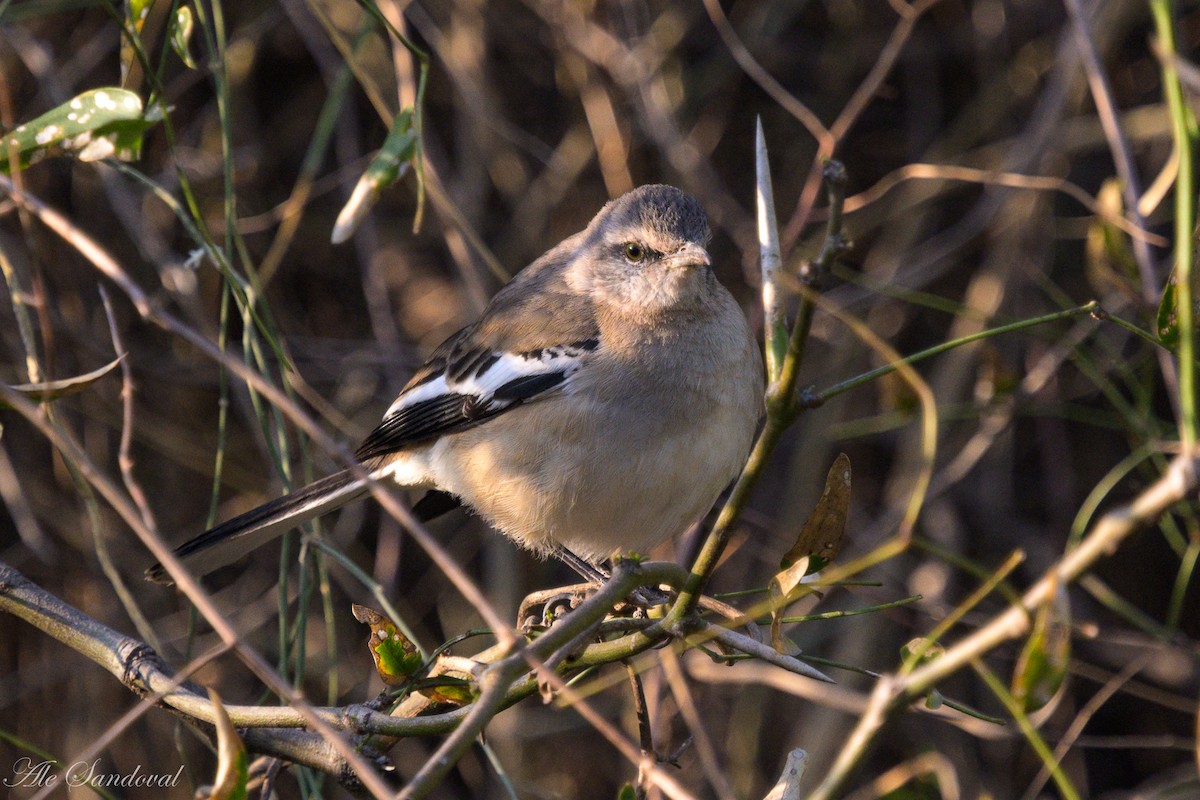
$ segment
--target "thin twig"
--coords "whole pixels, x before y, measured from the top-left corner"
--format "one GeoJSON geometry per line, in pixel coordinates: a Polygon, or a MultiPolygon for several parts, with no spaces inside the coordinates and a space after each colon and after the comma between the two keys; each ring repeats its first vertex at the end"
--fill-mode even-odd
{"type": "MultiPolygon", "coordinates": [[[[1133,218],[1129,219],[1107,209],[1081,187],[1067,180],[1050,176],[1027,175],[999,170],[992,170],[956,165],[911,163],[892,171],[880,179],[871,188],[845,199],[845,214],[858,211],[877,201],[895,187],[908,180],[944,180],[1040,191],[1053,191],[1062,193],[1077,201],[1092,213],[1126,233],[1135,241],[1164,247],[1170,243],[1166,238],[1146,230],[1144,220],[1134,212],[1129,212],[1133,218]]],[[[824,215],[815,211],[812,218],[819,219],[824,215]]]]}
{"type": "Polygon", "coordinates": [[[888,719],[898,713],[941,681],[972,663],[1005,642],[1024,635],[1029,630],[1033,614],[1058,588],[1072,583],[1103,558],[1112,554],[1125,538],[1158,519],[1167,509],[1196,491],[1200,454],[1192,451],[1178,455],[1160,478],[1128,505],[1109,512],[1093,528],[1092,533],[1048,570],[1022,597],[1020,604],[1012,606],[980,628],[946,649],[944,653],[906,676],[886,675],[877,682],[865,711],[820,785],[810,796],[809,800],[828,800],[840,794],[865,751],[888,719]]]}
{"type": "MultiPolygon", "coordinates": [[[[411,800],[425,796],[444,778],[480,734],[494,715],[506,705],[512,685],[532,666],[539,678],[561,691],[565,685],[559,676],[545,667],[545,662],[587,630],[618,601],[640,586],[668,582],[679,573],[677,565],[653,563],[637,564],[628,560],[619,560],[614,567],[611,578],[580,606],[527,646],[515,648],[508,656],[488,666],[479,678],[480,696],[471,706],[455,731],[447,737],[407,785],[399,798],[411,800]]],[[[637,749],[633,746],[631,758],[635,763],[641,762],[637,749]]],[[[579,698],[577,710],[586,717],[583,700],[579,698]]],[[[650,631],[633,635],[652,637],[650,631]]]]}
{"type": "MultiPolygon", "coordinates": [[[[1091,697],[1075,716],[1071,723],[1061,736],[1054,750],[1054,762],[1060,762],[1077,742],[1085,726],[1103,706],[1107,702],[1154,659],[1158,654],[1152,650],[1144,653],[1122,668],[1121,672],[1105,683],[1097,693],[1091,697]]],[[[1044,764],[1020,800],[1036,800],[1050,775],[1050,770],[1044,764]]]]}
{"type": "MultiPolygon", "coordinates": [[[[224,642],[192,661],[177,673],[172,673],[156,652],[145,644],[111,629],[41,589],[8,565],[0,561],[0,608],[21,618],[105,669],[142,699],[115,723],[105,735],[74,760],[89,760],[149,708],[160,706],[175,710],[189,718],[211,723],[214,719],[210,700],[189,679],[191,674],[234,646],[224,642]]],[[[236,724],[246,725],[245,715],[260,712],[291,714],[291,728],[310,723],[291,708],[228,707],[236,724]]],[[[297,762],[338,775],[346,772],[344,759],[329,760],[334,751],[328,750],[319,761],[302,755],[297,762]]],[[[272,749],[272,731],[261,731],[255,743],[260,751],[290,758],[298,753],[293,739],[285,751],[272,749]]],[[[331,725],[337,721],[337,715],[325,709],[321,714],[331,725]]]]}
{"type": "Polygon", "coordinates": [[[832,154],[835,138],[813,111],[788,91],[757,62],[738,36],[717,0],[704,0],[704,6],[712,22],[731,54],[747,75],[781,107],[797,119],[819,143],[821,152],[832,154]]]}
{"type": "MultiPolygon", "coordinates": [[[[1100,122],[1109,146],[1121,185],[1121,189],[1130,222],[1140,230],[1145,230],[1145,221],[1138,207],[1142,191],[1140,178],[1127,140],[1121,128],[1111,86],[1091,35],[1090,27],[1080,0],[1064,0],[1071,22],[1100,122]]],[[[1161,290],[1154,257],[1146,240],[1135,235],[1132,240],[1135,259],[1140,274],[1142,299],[1152,308],[1156,305],[1161,290]]]]}
{"type": "Polygon", "coordinates": [[[1045,741],[1018,702],[1001,679],[980,660],[974,660],[970,664],[987,686],[1015,720],[1019,729],[1027,742],[1050,771],[1060,795],[1066,800],[1080,800],[1079,794],[1053,755],[1045,741]]]}
{"type": "Polygon", "coordinates": [[[332,744],[354,768],[366,788],[377,797],[382,798],[390,796],[390,790],[375,771],[346,739],[318,716],[300,691],[287,684],[254,648],[246,644],[195,579],[178,561],[156,532],[146,527],[136,509],[119,490],[91,461],[78,443],[66,433],[46,420],[32,403],[5,385],[0,384],[0,396],[11,408],[24,417],[64,454],[134,532],[142,542],[168,569],[177,583],[220,637],[236,651],[243,662],[269,689],[302,714],[313,728],[332,744]]]}
{"type": "Polygon", "coordinates": [[[833,157],[839,144],[857,120],[892,69],[921,16],[940,0],[922,0],[914,5],[906,5],[897,9],[901,17],[869,73],[862,81],[830,128],[833,144],[827,148],[819,148],[795,209],[781,237],[784,253],[790,252],[808,222],[819,192],[825,160],[833,157]]]}
{"type": "MultiPolygon", "coordinates": [[[[767,386],[766,399],[767,416],[764,428],[755,443],[744,468],[694,562],[688,583],[680,593],[666,620],[668,626],[678,625],[695,607],[705,582],[720,559],[739,516],[783,433],[792,422],[799,410],[796,387],[805,344],[812,319],[815,296],[812,292],[803,293],[797,320],[793,326],[778,378],[767,386]]],[[[831,162],[826,166],[831,212],[827,225],[826,241],[819,256],[805,272],[810,285],[818,285],[834,259],[844,248],[845,242],[842,238],[840,209],[845,189],[845,171],[840,163],[831,162]]]]}
{"type": "Polygon", "coordinates": [[[724,627],[708,623],[697,625],[695,635],[688,640],[702,642],[708,640],[716,641],[727,647],[752,656],[794,674],[824,683],[833,683],[831,679],[797,658],[783,654],[766,644],[724,627]]]}
{"type": "MultiPolygon", "coordinates": [[[[282,412],[322,449],[335,457],[358,477],[366,480],[371,494],[383,508],[405,527],[462,594],[475,608],[502,641],[516,642],[516,635],[486,599],[476,584],[437,540],[385,486],[369,476],[346,448],[335,443],[313,419],[282,391],[236,356],[219,348],[205,337],[150,301],[148,296],[106,250],[64,216],[32,195],[18,191],[8,179],[0,175],[0,188],[65,240],[124,292],[144,319],[192,344],[203,354],[237,376],[282,412]]],[[[183,586],[179,578],[184,571],[166,551],[164,557],[158,557],[179,586],[183,586]]]]}
{"type": "Polygon", "coordinates": [[[724,800],[733,800],[737,796],[722,769],[719,756],[708,734],[699,710],[696,705],[683,674],[678,657],[672,648],[665,648],[661,661],[661,666],[668,685],[675,699],[675,703],[684,719],[694,744],[705,776],[717,795],[724,800]]]}
{"type": "MultiPolygon", "coordinates": [[[[133,414],[135,389],[130,358],[121,358],[122,382],[121,398],[122,402],[122,426],[118,454],[118,463],[126,489],[139,510],[147,527],[153,530],[157,530],[157,522],[143,490],[133,471],[135,463],[132,454],[132,442],[134,422],[133,414]]],[[[122,355],[125,351],[108,294],[101,285],[99,289],[115,352],[122,355]]]]}
{"type": "MultiPolygon", "coordinates": [[[[643,760],[658,759],[654,745],[652,726],[641,677],[631,663],[625,662],[626,671],[630,682],[634,714],[638,724],[639,742],[643,760]]],[[[637,780],[635,791],[637,800],[645,800],[647,795],[646,786],[647,782],[645,770],[639,761],[637,780]]]]}

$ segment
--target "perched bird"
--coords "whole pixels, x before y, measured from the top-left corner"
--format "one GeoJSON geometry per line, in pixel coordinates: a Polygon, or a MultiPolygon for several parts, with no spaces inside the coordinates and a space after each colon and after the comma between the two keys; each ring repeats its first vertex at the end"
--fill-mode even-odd
{"type": "MultiPolygon", "coordinates": [[[[607,203],[586,227],[537,259],[494,296],[479,319],[448,338],[411,379],[355,454],[371,477],[451,495],[516,542],[541,554],[569,552],[592,565],[617,552],[645,551],[700,519],[740,470],[749,451],[762,408],[763,370],[757,343],[737,303],[714,276],[706,246],[711,232],[699,201],[674,187],[648,184],[607,203]]],[[[199,575],[221,567],[288,530],[367,493],[367,483],[345,470],[223,523],[179,547],[175,553],[199,575]]],[[[146,571],[150,580],[170,581],[160,564],[146,571]]]]}

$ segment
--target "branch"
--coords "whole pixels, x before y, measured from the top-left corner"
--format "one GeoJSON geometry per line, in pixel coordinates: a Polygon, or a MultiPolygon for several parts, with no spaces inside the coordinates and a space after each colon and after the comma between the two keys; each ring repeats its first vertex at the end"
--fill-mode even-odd
{"type": "MultiPolygon", "coordinates": [[[[10,565],[0,561],[0,610],[13,614],[104,668],[144,702],[142,707],[132,709],[104,740],[96,743],[79,759],[90,760],[90,750],[102,750],[108,741],[152,705],[165,709],[193,722],[213,723],[214,715],[211,701],[189,678],[192,673],[231,648],[222,646],[190,663],[186,669],[176,675],[155,650],[143,642],[113,630],[37,586],[10,565]]],[[[331,774],[346,787],[361,790],[362,784],[349,762],[322,735],[297,730],[259,728],[246,732],[245,740],[254,751],[282,758],[331,774]]],[[[276,721],[281,711],[294,728],[308,721],[294,709],[250,706],[227,706],[230,716],[240,728],[269,720],[276,721]]],[[[334,709],[319,709],[327,724],[338,725],[345,718],[334,709]]],[[[387,772],[395,769],[386,758],[376,755],[371,760],[376,768],[387,772]]]]}
{"type": "Polygon", "coordinates": [[[887,675],[880,679],[860,720],[819,787],[810,796],[809,800],[830,800],[840,794],[870,743],[888,720],[925,694],[939,682],[967,666],[1002,644],[1028,633],[1034,613],[1060,588],[1073,582],[1103,558],[1112,554],[1128,536],[1157,520],[1173,505],[1185,499],[1196,490],[1200,468],[1200,450],[1176,456],[1162,476],[1131,503],[1107,513],[1079,545],[1065,555],[1024,594],[1019,604],[1012,606],[985,625],[949,648],[940,656],[907,675],[887,675]]]}
{"type": "MultiPolygon", "coordinates": [[[[620,561],[610,580],[582,605],[533,642],[514,653],[500,645],[489,648],[477,658],[497,660],[485,666],[479,681],[484,691],[474,704],[439,714],[412,718],[395,717],[364,706],[295,708],[258,706],[225,706],[233,722],[242,729],[248,746],[257,752],[302,764],[330,774],[349,788],[362,789],[361,768],[338,752],[341,738],[298,730],[307,725],[356,734],[349,743],[359,749],[358,759],[387,774],[394,769],[389,760],[374,751],[361,749],[368,734],[398,737],[452,733],[405,790],[404,797],[420,797],[436,786],[495,714],[537,691],[537,676],[547,662],[566,663],[569,669],[579,669],[580,661],[568,659],[581,634],[589,633],[614,604],[640,586],[665,584],[679,586],[687,574],[677,564],[620,561]]],[[[125,716],[130,723],[153,705],[178,714],[189,722],[213,722],[213,704],[188,677],[207,662],[232,648],[228,643],[192,662],[185,670],[175,674],[154,649],[143,642],[113,630],[43,590],[6,563],[0,562],[0,610],[16,615],[107,670],[144,702],[125,716]]],[[[657,630],[637,631],[637,641],[628,636],[614,655],[639,652],[672,636],[659,625],[657,630]]],[[[689,796],[660,774],[652,779],[675,797],[689,796]]],[[[110,734],[116,736],[125,727],[122,720],[110,734]]]]}
{"type": "MultiPolygon", "coordinates": [[[[782,435],[803,408],[795,390],[816,303],[816,290],[837,256],[844,251],[846,243],[841,234],[841,211],[846,183],[845,169],[839,162],[831,161],[825,166],[824,175],[827,183],[830,209],[824,245],[818,257],[801,271],[800,279],[809,291],[802,293],[800,307],[781,362],[778,377],[771,376],[766,391],[766,419],[764,427],[755,443],[745,466],[693,564],[689,578],[665,620],[668,627],[678,626],[695,608],[705,583],[720,559],[739,516],[782,435]]],[[[763,198],[771,191],[761,184],[770,173],[759,171],[759,193],[763,198]]]]}
{"type": "Polygon", "coordinates": [[[244,642],[229,621],[220,613],[211,597],[181,565],[155,532],[146,527],[132,502],[125,497],[111,480],[98,469],[75,439],[41,415],[36,407],[17,392],[0,383],[0,398],[42,433],[104,498],[151,552],[170,568],[174,578],[213,629],[265,686],[290,705],[352,765],[368,790],[376,797],[388,797],[391,793],[380,777],[354,747],[316,713],[301,691],[292,686],[255,650],[244,642]]]}
{"type": "MultiPolygon", "coordinates": [[[[10,179],[0,176],[0,192],[5,192],[19,205],[27,210],[74,248],[125,293],[143,319],[193,345],[206,357],[219,364],[276,407],[318,446],[359,478],[366,479],[372,496],[395,520],[401,523],[476,610],[502,641],[513,642],[517,636],[491,606],[479,588],[434,537],[384,485],[369,477],[347,448],[337,443],[285,393],[231,352],[223,350],[204,336],[156,305],[107,250],[63,215],[34,196],[15,187],[10,179]]],[[[174,581],[195,604],[200,605],[189,587],[194,584],[170,554],[151,546],[147,546],[168,571],[174,581]]]]}

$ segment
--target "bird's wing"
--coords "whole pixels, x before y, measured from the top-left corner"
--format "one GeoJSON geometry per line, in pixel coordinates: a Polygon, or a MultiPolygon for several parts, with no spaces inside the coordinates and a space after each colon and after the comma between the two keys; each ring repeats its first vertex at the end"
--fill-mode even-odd
{"type": "Polygon", "coordinates": [[[472,347],[441,366],[431,365],[421,381],[405,389],[389,409],[382,422],[367,438],[356,453],[358,459],[364,461],[396,451],[406,446],[472,427],[515,407],[564,389],[598,345],[598,338],[590,337],[573,342],[548,346],[525,352],[502,352],[483,347],[472,347]]]}
{"type": "Polygon", "coordinates": [[[379,426],[368,436],[355,455],[363,461],[388,454],[417,443],[470,428],[520,405],[566,390],[573,375],[585,366],[600,345],[599,331],[590,302],[567,285],[561,272],[573,252],[571,238],[530,266],[494,297],[478,321],[447,339],[412,378],[388,410],[379,426]]]}

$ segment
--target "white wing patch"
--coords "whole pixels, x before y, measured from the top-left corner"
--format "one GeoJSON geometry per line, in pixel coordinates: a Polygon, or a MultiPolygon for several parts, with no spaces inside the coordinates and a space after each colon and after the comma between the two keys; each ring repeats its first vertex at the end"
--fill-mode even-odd
{"type": "Polygon", "coordinates": [[[502,407],[526,398],[521,395],[519,387],[523,385],[531,387],[531,397],[539,394],[536,381],[528,380],[543,376],[548,379],[562,377],[551,389],[562,390],[569,384],[571,376],[582,366],[588,353],[595,349],[596,343],[590,341],[546,348],[526,353],[494,353],[477,360],[481,364],[454,379],[449,376],[454,370],[454,363],[440,374],[400,395],[383,416],[385,420],[411,406],[449,395],[468,397],[481,406],[502,407]],[[509,397],[506,388],[516,393],[509,397]],[[502,396],[496,397],[498,390],[502,396]]]}

